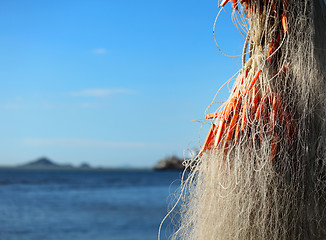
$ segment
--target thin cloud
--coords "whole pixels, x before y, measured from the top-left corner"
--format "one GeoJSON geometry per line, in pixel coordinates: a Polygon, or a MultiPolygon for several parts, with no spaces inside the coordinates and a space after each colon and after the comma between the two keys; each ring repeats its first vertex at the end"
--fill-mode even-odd
{"type": "Polygon", "coordinates": [[[76,96],[93,97],[105,97],[114,94],[130,94],[135,93],[135,91],[130,89],[102,89],[98,88],[100,89],[87,89],[79,91],[71,92],[70,95],[72,96],[76,96]]]}
{"type": "Polygon", "coordinates": [[[82,103],[81,102],[79,106],[83,108],[94,108],[99,107],[99,105],[94,103],[86,102],[82,103]]]}
{"type": "Polygon", "coordinates": [[[108,53],[107,49],[103,48],[95,48],[97,49],[92,49],[91,53],[97,55],[104,55],[108,53]]]}
{"type": "Polygon", "coordinates": [[[16,110],[21,108],[22,107],[18,104],[4,104],[3,107],[5,109],[12,110],[16,110]]]}
{"type": "Polygon", "coordinates": [[[23,101],[23,98],[20,96],[18,96],[14,98],[13,99],[8,101],[8,102],[1,104],[0,103],[0,108],[2,108],[8,110],[15,110],[23,108],[25,105],[23,101]]]}
{"type": "Polygon", "coordinates": [[[164,144],[160,143],[146,142],[142,142],[120,141],[109,141],[92,139],[74,138],[27,138],[22,140],[22,143],[29,146],[34,147],[52,146],[59,147],[89,147],[112,148],[131,148],[135,149],[144,148],[162,147],[164,144]]]}

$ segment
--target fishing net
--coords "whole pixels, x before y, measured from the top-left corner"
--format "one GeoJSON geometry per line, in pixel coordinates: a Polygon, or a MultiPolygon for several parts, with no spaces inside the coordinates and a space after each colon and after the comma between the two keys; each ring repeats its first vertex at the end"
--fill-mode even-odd
{"type": "Polygon", "coordinates": [[[209,108],[210,113],[206,114],[206,118],[211,127],[199,155],[186,163],[189,173],[182,185],[182,207],[180,224],[172,238],[177,239],[197,240],[222,239],[326,239],[326,14],[325,0],[245,0],[229,2],[225,0],[220,5],[232,4],[232,19],[245,38],[242,59],[243,65],[236,78],[228,100],[218,110],[209,108]]]}

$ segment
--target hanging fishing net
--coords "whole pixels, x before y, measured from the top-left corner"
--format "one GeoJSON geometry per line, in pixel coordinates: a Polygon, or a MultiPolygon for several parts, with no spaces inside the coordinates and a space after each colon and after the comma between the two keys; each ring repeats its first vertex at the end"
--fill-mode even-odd
{"type": "Polygon", "coordinates": [[[221,8],[232,4],[232,19],[245,38],[242,56],[242,67],[237,75],[227,101],[217,109],[209,108],[205,118],[210,127],[205,141],[198,156],[186,163],[189,173],[182,185],[181,203],[182,207],[180,223],[172,238],[189,240],[232,239],[285,239],[326,239],[326,8],[324,0],[225,0],[219,3],[221,8]]]}

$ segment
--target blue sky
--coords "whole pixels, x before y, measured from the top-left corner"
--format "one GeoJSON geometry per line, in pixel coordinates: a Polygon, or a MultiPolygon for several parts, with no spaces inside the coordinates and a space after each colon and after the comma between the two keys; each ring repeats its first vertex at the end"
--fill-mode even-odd
{"type": "MultiPolygon", "coordinates": [[[[59,163],[71,163],[77,165],[84,161],[96,166],[123,166],[150,167],[161,158],[174,154],[182,158],[185,148],[199,148],[199,131],[202,124],[193,120],[203,119],[205,110],[212,100],[219,87],[240,68],[240,58],[227,58],[219,53],[212,35],[212,29],[215,17],[218,11],[218,1],[171,0],[161,1],[140,0],[110,1],[91,0],[85,1],[64,0],[52,1],[37,0],[29,1],[6,0],[0,2],[0,109],[1,113],[0,126],[0,165],[16,165],[45,155],[59,163]]],[[[240,54],[242,47],[243,39],[232,24],[230,15],[225,12],[219,18],[216,29],[218,41],[228,54],[240,54]]],[[[218,97],[216,101],[224,101],[229,94],[225,88],[218,97]]],[[[206,136],[207,126],[201,129],[202,138],[206,136]]]]}

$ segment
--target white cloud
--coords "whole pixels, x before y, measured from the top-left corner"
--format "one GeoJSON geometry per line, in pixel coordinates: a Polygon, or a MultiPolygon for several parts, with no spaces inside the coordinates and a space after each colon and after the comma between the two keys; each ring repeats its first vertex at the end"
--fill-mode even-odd
{"type": "Polygon", "coordinates": [[[130,89],[104,89],[98,88],[100,89],[87,89],[79,91],[71,92],[70,95],[73,96],[77,96],[94,97],[105,97],[114,94],[128,94],[135,93],[135,91],[130,89]]]}
{"type": "Polygon", "coordinates": [[[0,103],[0,108],[6,109],[9,110],[15,110],[20,109],[24,107],[25,107],[25,105],[23,101],[23,98],[21,96],[17,96],[13,98],[5,103],[1,104],[0,103]]]}
{"type": "Polygon", "coordinates": [[[4,104],[3,107],[5,109],[14,109],[15,110],[20,108],[22,107],[18,104],[4,104]]]}
{"type": "Polygon", "coordinates": [[[132,149],[145,148],[161,147],[165,145],[161,143],[145,142],[141,142],[119,141],[111,141],[91,139],[75,138],[27,138],[22,140],[22,143],[28,146],[35,147],[49,146],[62,147],[89,147],[112,148],[134,148],[132,149]]]}
{"type": "Polygon", "coordinates": [[[44,107],[42,108],[48,109],[52,109],[53,108],[53,104],[47,102],[43,102],[41,105],[44,107]]]}
{"type": "Polygon", "coordinates": [[[83,102],[85,103],[80,103],[80,107],[85,108],[95,108],[99,106],[98,104],[87,102],[83,102]]]}
{"type": "Polygon", "coordinates": [[[98,55],[102,55],[107,54],[108,50],[107,52],[107,49],[103,48],[95,48],[97,49],[92,49],[91,53],[94,54],[98,55]]]}

